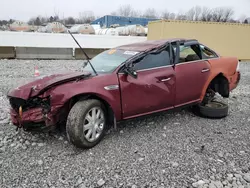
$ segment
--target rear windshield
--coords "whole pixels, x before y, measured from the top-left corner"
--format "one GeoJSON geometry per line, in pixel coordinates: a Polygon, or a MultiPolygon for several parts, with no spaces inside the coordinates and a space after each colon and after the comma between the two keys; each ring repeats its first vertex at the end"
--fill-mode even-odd
{"type": "MultiPolygon", "coordinates": [[[[113,71],[120,65],[125,61],[135,55],[139,53],[140,52],[122,50],[112,49],[110,49],[99,54],[90,60],[90,61],[92,64],[97,73],[109,73],[113,71]]],[[[84,70],[89,72],[93,72],[91,66],[88,64],[84,69],[84,70]]]]}

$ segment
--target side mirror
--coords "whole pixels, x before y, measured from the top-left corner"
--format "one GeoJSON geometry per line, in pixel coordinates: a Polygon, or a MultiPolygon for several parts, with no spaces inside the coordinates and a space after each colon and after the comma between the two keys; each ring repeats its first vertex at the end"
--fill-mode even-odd
{"type": "Polygon", "coordinates": [[[136,71],[131,67],[126,67],[124,70],[125,73],[131,76],[136,79],[138,76],[136,71]]]}

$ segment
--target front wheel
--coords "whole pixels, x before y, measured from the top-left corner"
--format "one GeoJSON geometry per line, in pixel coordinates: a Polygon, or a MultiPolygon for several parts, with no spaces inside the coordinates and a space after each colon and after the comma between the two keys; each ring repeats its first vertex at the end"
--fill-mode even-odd
{"type": "Polygon", "coordinates": [[[193,110],[195,114],[200,116],[210,118],[214,118],[218,119],[226,117],[228,115],[229,109],[228,105],[222,102],[216,101],[212,100],[214,101],[211,101],[206,104],[200,104],[193,107],[193,110]]]}
{"type": "Polygon", "coordinates": [[[72,143],[77,147],[82,148],[89,148],[93,147],[99,143],[103,137],[105,133],[107,119],[106,116],[106,111],[104,105],[98,100],[94,99],[90,99],[88,100],[78,101],[72,108],[69,113],[67,120],[66,127],[66,132],[68,140],[72,143]]]}

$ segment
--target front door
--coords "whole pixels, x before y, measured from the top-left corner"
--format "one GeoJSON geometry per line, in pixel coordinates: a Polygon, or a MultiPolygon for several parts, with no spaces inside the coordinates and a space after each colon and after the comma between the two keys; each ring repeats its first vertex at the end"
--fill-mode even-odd
{"type": "Polygon", "coordinates": [[[173,67],[170,62],[169,52],[166,50],[158,54],[149,54],[137,63],[136,63],[134,68],[137,72],[138,77],[134,78],[128,75],[121,73],[118,74],[120,82],[121,93],[122,103],[122,111],[124,119],[134,117],[141,115],[159,111],[170,108],[173,108],[174,103],[175,91],[175,72],[173,67]]]}
{"type": "Polygon", "coordinates": [[[180,56],[179,61],[176,65],[175,67],[176,79],[176,92],[175,105],[176,107],[184,105],[190,103],[199,101],[203,88],[209,77],[211,67],[208,61],[204,60],[202,60],[202,57],[200,53],[200,49],[198,44],[188,46],[180,45],[180,56]]]}

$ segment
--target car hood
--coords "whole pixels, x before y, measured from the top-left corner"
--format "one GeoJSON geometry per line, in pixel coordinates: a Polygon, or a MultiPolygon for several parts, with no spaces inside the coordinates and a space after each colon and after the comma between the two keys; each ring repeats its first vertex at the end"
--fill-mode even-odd
{"type": "Polygon", "coordinates": [[[79,79],[82,79],[86,77],[91,75],[90,73],[86,72],[80,72],[74,71],[76,72],[69,72],[54,74],[36,78],[26,84],[20,86],[14,89],[10,90],[7,96],[10,97],[20,98],[25,100],[31,97],[37,96],[38,95],[42,93],[48,89],[55,86],[79,79]]]}

